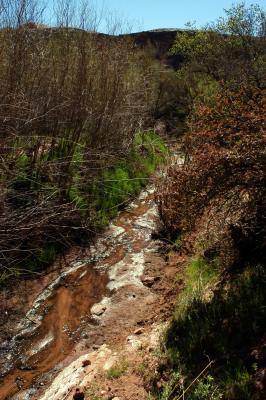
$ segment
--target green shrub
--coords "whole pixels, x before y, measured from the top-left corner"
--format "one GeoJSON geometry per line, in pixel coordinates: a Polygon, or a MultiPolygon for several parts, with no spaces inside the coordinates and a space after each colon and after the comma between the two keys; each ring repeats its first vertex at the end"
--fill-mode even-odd
{"type": "Polygon", "coordinates": [[[159,400],[169,400],[173,398],[173,395],[175,395],[181,391],[179,390],[183,390],[183,381],[181,373],[177,371],[172,373],[168,381],[166,382],[165,383],[161,392],[159,395],[159,400]]]}
{"type": "Polygon", "coordinates": [[[235,399],[248,400],[252,399],[253,386],[252,383],[252,375],[244,368],[235,367],[225,373],[221,380],[221,386],[222,384],[224,395],[225,393],[225,398],[231,399],[235,399]]]}
{"type": "Polygon", "coordinates": [[[219,400],[223,398],[221,390],[216,383],[214,378],[210,375],[195,380],[191,382],[188,378],[186,381],[184,375],[179,371],[174,371],[171,375],[167,382],[165,382],[161,391],[158,395],[158,400],[175,400],[179,399],[196,400],[219,400]]]}
{"type": "Polygon", "coordinates": [[[195,388],[192,388],[191,391],[186,398],[188,399],[186,400],[218,400],[223,398],[222,392],[216,384],[214,378],[210,375],[206,375],[208,376],[203,379],[199,380],[195,385],[195,388]]]}
{"type": "MultiPolygon", "coordinates": [[[[253,391],[252,382],[252,375],[254,371],[254,366],[250,357],[250,351],[263,337],[266,327],[266,270],[260,266],[249,266],[240,271],[232,273],[225,283],[221,284],[214,289],[211,297],[206,299],[204,293],[211,283],[217,282],[217,269],[213,271],[200,259],[194,259],[188,266],[185,276],[186,287],[178,300],[174,317],[166,334],[166,344],[169,356],[177,369],[186,376],[192,378],[206,363],[206,358],[216,361],[213,371],[216,386],[220,388],[226,399],[251,399],[253,391]]],[[[200,390],[209,389],[205,382],[200,390]]],[[[191,397],[191,399],[200,399],[205,397],[191,397]]]]}
{"type": "Polygon", "coordinates": [[[51,242],[47,242],[42,246],[44,247],[38,247],[41,246],[37,244],[35,250],[33,247],[32,252],[32,253],[30,258],[25,260],[22,265],[24,267],[29,271],[37,271],[43,269],[44,266],[48,266],[52,264],[55,260],[58,254],[62,248],[59,243],[51,242]]]}
{"type": "Polygon", "coordinates": [[[208,296],[208,292],[217,281],[219,278],[219,271],[217,266],[215,262],[209,264],[203,257],[198,257],[196,258],[192,258],[188,264],[185,271],[185,287],[179,296],[178,301],[175,312],[175,319],[179,319],[186,318],[190,308],[195,301],[204,301],[204,296],[208,296]]]}
{"type": "Polygon", "coordinates": [[[97,178],[91,186],[91,194],[97,214],[96,221],[97,226],[101,227],[106,225],[110,218],[114,217],[120,209],[124,207],[127,202],[134,196],[139,193],[141,189],[146,183],[149,176],[165,158],[168,151],[161,138],[152,132],[143,133],[138,132],[135,137],[132,149],[127,159],[110,168],[104,170],[100,178],[97,178]]]}
{"type": "MultiPolygon", "coordinates": [[[[48,142],[47,149],[38,156],[33,171],[29,168],[31,164],[30,158],[24,153],[19,155],[16,161],[18,165],[17,174],[10,183],[9,194],[9,203],[17,207],[26,207],[44,201],[48,208],[50,204],[59,204],[63,201],[68,206],[69,216],[65,229],[67,240],[62,239],[64,244],[50,242],[50,234],[41,231],[38,237],[31,239],[25,238],[19,249],[21,256],[15,255],[18,261],[14,267],[2,272],[0,278],[4,282],[9,277],[29,271],[38,271],[50,264],[55,260],[57,254],[72,243],[80,241],[80,231],[82,230],[82,237],[87,236],[85,227],[89,224],[96,231],[103,228],[132,197],[139,193],[141,189],[147,182],[148,177],[165,158],[167,154],[167,149],[160,137],[151,132],[137,132],[130,151],[121,160],[121,156],[112,166],[106,165],[100,160],[101,172],[97,173],[96,178],[92,178],[93,174],[85,176],[84,162],[86,164],[83,145],[78,143],[70,148],[66,139],[58,137],[57,142],[51,149],[48,142]],[[68,169],[64,178],[65,168],[68,169]],[[71,224],[76,224],[73,230],[71,224]],[[81,229],[76,229],[77,224],[81,229]]],[[[22,139],[17,144],[17,148],[32,149],[34,143],[25,143],[22,139]]]]}
{"type": "Polygon", "coordinates": [[[116,364],[107,371],[107,378],[110,379],[117,379],[121,376],[125,374],[128,368],[128,364],[124,361],[116,364]]]}

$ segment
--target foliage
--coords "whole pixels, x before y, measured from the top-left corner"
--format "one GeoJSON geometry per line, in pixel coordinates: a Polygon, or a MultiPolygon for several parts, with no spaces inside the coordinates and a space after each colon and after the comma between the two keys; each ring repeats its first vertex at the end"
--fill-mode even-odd
{"type": "Polygon", "coordinates": [[[219,271],[217,266],[214,261],[210,264],[204,259],[199,257],[191,259],[186,268],[185,273],[185,287],[182,291],[178,299],[178,304],[174,314],[175,318],[180,319],[187,317],[187,313],[191,306],[195,301],[208,301],[208,297],[212,292],[213,287],[219,278],[219,271]]]}
{"type": "Polygon", "coordinates": [[[197,383],[196,387],[192,393],[188,395],[187,399],[190,400],[210,400],[208,399],[217,400],[222,399],[223,397],[221,390],[215,385],[215,381],[213,377],[209,375],[208,374],[206,378],[201,380],[197,383]]]}
{"type": "MultiPolygon", "coordinates": [[[[223,234],[231,237],[234,247],[247,256],[245,249],[246,243],[253,244],[255,253],[259,256],[263,254],[263,239],[265,232],[261,222],[265,216],[264,202],[265,192],[265,125],[266,97],[264,91],[251,88],[245,91],[244,89],[237,92],[226,90],[217,96],[215,106],[209,106],[202,104],[197,105],[191,122],[192,131],[187,137],[187,149],[189,156],[193,161],[182,167],[171,166],[168,171],[168,177],[164,184],[164,190],[158,193],[157,199],[161,216],[164,223],[169,232],[173,235],[181,229],[184,233],[196,227],[202,217],[209,215],[209,229],[220,229],[220,238],[223,234]]],[[[217,251],[222,251],[218,246],[217,251]]]]}
{"type": "Polygon", "coordinates": [[[116,364],[107,371],[107,375],[108,379],[117,379],[121,376],[125,374],[128,368],[128,366],[127,362],[123,361],[116,364]]]}
{"type": "Polygon", "coordinates": [[[264,29],[265,27],[265,11],[257,4],[252,4],[247,7],[244,1],[234,5],[229,9],[224,10],[225,12],[225,17],[220,17],[215,25],[218,31],[228,35],[242,36],[251,37],[263,37],[265,33],[264,29]]]}
{"type": "Polygon", "coordinates": [[[164,161],[168,151],[162,140],[151,131],[145,133],[141,132],[137,132],[131,152],[127,160],[123,161],[116,166],[105,170],[102,175],[93,184],[92,194],[95,202],[94,206],[97,212],[97,222],[99,226],[104,225],[116,214],[118,210],[124,207],[131,197],[137,194],[146,183],[148,177],[160,163],[164,161]]]}
{"type": "MultiPolygon", "coordinates": [[[[184,165],[170,165],[165,179],[158,189],[156,196],[161,218],[171,241],[181,232],[183,249],[194,254],[193,261],[184,268],[184,288],[178,298],[176,308],[165,339],[168,355],[174,366],[174,371],[183,375],[185,382],[193,380],[210,360],[215,362],[208,372],[211,378],[201,382],[190,398],[211,398],[212,393],[227,400],[264,398],[263,384],[253,385],[257,375],[252,366],[254,362],[253,351],[264,341],[265,323],[265,288],[266,281],[265,272],[266,166],[266,101],[265,80],[266,74],[265,39],[265,13],[257,6],[246,7],[242,3],[226,11],[226,16],[200,32],[189,31],[177,36],[173,51],[182,55],[185,62],[178,73],[180,80],[184,78],[190,113],[188,120],[189,130],[184,138],[183,147],[186,156],[184,165]]],[[[261,355],[257,368],[265,369],[265,355],[261,355]]]]}
{"type": "Polygon", "coordinates": [[[177,388],[181,389],[182,391],[183,387],[182,380],[182,375],[178,372],[173,372],[169,378],[167,382],[165,382],[163,389],[160,394],[159,396],[159,400],[170,400],[175,393],[177,388]]]}
{"type": "Polygon", "coordinates": [[[165,383],[164,383],[162,391],[158,395],[158,400],[173,400],[186,398],[188,400],[218,400],[223,398],[222,392],[218,386],[216,385],[215,380],[210,374],[202,378],[196,379],[192,382],[190,384],[188,379],[187,382],[184,377],[180,372],[176,371],[171,374],[171,375],[165,383]]]}
{"type": "Polygon", "coordinates": [[[244,400],[249,400],[253,397],[254,391],[253,384],[252,373],[247,371],[244,367],[240,368],[236,368],[233,370],[227,372],[224,377],[221,383],[226,397],[230,399],[231,398],[235,399],[236,398],[240,398],[244,400]]]}
{"type": "Polygon", "coordinates": [[[137,149],[134,143],[137,128],[151,126],[154,104],[156,100],[157,84],[153,72],[159,68],[149,56],[143,59],[130,38],[97,34],[94,29],[89,29],[91,16],[81,8],[79,18],[76,11],[73,15],[68,1],[57,1],[58,11],[54,19],[58,21],[58,27],[52,28],[37,24],[41,18],[40,2],[34,0],[18,1],[13,5],[12,0],[3,0],[0,9],[0,75],[6,79],[0,79],[0,226],[0,273],[10,277],[19,266],[20,270],[39,269],[42,260],[46,264],[53,259],[51,252],[44,249],[53,243],[58,251],[86,240],[115,214],[122,203],[139,190],[147,176],[161,160],[158,139],[153,152],[150,133],[150,144],[144,143],[142,148],[137,149]],[[139,169],[144,166],[144,173],[139,169]],[[139,168],[137,160],[141,160],[139,168]]]}
{"type": "MultiPolygon", "coordinates": [[[[114,159],[110,167],[104,159],[104,163],[99,161],[100,169],[95,178],[87,181],[88,177],[84,173],[84,162],[86,155],[83,145],[77,145],[75,149],[68,173],[69,187],[66,194],[65,205],[60,204],[60,191],[50,174],[52,168],[57,167],[57,161],[62,153],[53,150],[52,154],[45,154],[38,162],[40,172],[38,178],[33,177],[29,178],[27,174],[29,162],[27,157],[23,156],[18,157],[18,174],[12,182],[12,189],[9,193],[9,203],[17,207],[20,216],[19,206],[26,217],[31,211],[32,204],[37,205],[39,200],[43,202],[43,209],[39,209],[39,214],[34,215],[31,223],[27,229],[28,235],[22,239],[18,237],[21,246],[14,250],[14,255],[9,249],[13,247],[15,233],[17,229],[16,225],[11,219],[8,234],[10,242],[6,239],[5,246],[6,250],[10,253],[10,257],[15,257],[13,265],[14,269],[7,268],[7,272],[2,271],[2,280],[13,275],[16,269],[31,271],[39,270],[53,262],[57,254],[74,241],[79,242],[88,238],[88,228],[95,231],[105,226],[129,200],[132,196],[136,195],[145,184],[150,174],[164,160],[167,153],[167,148],[159,137],[152,132],[138,132],[131,147],[130,153],[119,160],[114,159]],[[47,206],[52,216],[47,215],[47,206]],[[41,217],[46,224],[42,224],[42,220],[37,219],[41,217]],[[38,227],[38,235],[35,234],[38,227]],[[47,195],[49,202],[45,199],[47,195]]],[[[5,259],[9,264],[11,260],[5,259]]]]}
{"type": "MultiPolygon", "coordinates": [[[[218,364],[213,371],[215,382],[226,395],[226,399],[242,398],[249,399],[254,389],[251,383],[252,371],[252,359],[249,355],[250,350],[265,331],[265,297],[266,279],[265,270],[260,266],[246,268],[242,273],[234,274],[225,286],[221,286],[213,292],[213,296],[206,301],[205,297],[192,299],[185,313],[180,314],[178,301],[177,306],[177,311],[167,333],[167,338],[166,342],[169,354],[176,366],[177,372],[181,370],[184,376],[190,376],[199,372],[199,366],[204,366],[206,359],[217,360],[218,364]],[[238,397],[234,397],[234,393],[238,393],[238,397]]],[[[190,284],[187,276],[186,284],[190,284]]]]}
{"type": "Polygon", "coordinates": [[[244,2],[233,6],[225,12],[225,17],[221,17],[215,22],[210,24],[198,31],[193,30],[187,31],[177,35],[175,43],[172,49],[172,53],[181,55],[189,67],[191,72],[195,71],[199,74],[206,74],[217,80],[243,82],[251,82],[261,87],[265,87],[265,76],[264,72],[266,63],[265,28],[266,15],[264,10],[257,5],[251,5],[247,7],[244,2]]]}

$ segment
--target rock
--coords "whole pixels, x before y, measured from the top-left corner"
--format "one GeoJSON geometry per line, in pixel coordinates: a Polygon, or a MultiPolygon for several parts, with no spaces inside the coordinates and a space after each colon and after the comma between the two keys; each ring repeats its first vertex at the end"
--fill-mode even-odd
{"type": "Polygon", "coordinates": [[[161,277],[144,277],[143,279],[142,277],[142,282],[145,286],[150,287],[152,287],[155,282],[161,279],[159,278],[161,277]]]}
{"type": "Polygon", "coordinates": [[[91,313],[95,315],[100,316],[106,311],[106,306],[105,306],[101,304],[97,304],[93,305],[91,309],[91,313]]]}
{"type": "Polygon", "coordinates": [[[117,397],[113,397],[112,400],[120,400],[120,398],[116,396],[117,397]]]}
{"type": "Polygon", "coordinates": [[[100,345],[94,344],[92,346],[93,351],[94,350],[98,350],[100,347],[100,345]]]}
{"type": "Polygon", "coordinates": [[[136,339],[136,338],[132,336],[128,336],[130,337],[127,337],[127,341],[131,346],[134,350],[141,350],[142,348],[142,343],[141,341],[136,339]]]}
{"type": "Polygon", "coordinates": [[[91,365],[91,361],[89,360],[83,360],[82,365],[82,367],[85,367],[91,365]]]}
{"type": "Polygon", "coordinates": [[[144,329],[143,328],[139,328],[134,331],[134,335],[139,335],[144,333],[144,329]]]}

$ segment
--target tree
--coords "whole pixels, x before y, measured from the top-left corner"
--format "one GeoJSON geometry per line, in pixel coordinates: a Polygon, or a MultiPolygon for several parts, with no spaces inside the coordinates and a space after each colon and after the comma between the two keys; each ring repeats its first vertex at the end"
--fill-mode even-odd
{"type": "Polygon", "coordinates": [[[225,10],[225,17],[221,17],[215,22],[198,31],[192,30],[178,33],[172,51],[173,53],[182,55],[185,61],[185,65],[189,65],[191,71],[201,74],[206,74],[219,81],[253,82],[260,87],[265,87],[266,82],[264,73],[266,62],[266,40],[265,31],[266,15],[264,10],[257,5],[251,5],[247,7],[242,3],[225,10]]]}
{"type": "Polygon", "coordinates": [[[187,162],[184,166],[170,166],[167,178],[158,190],[157,199],[162,220],[168,233],[174,237],[181,230],[185,238],[195,232],[199,244],[199,235],[204,236],[204,250],[214,247],[222,260],[229,256],[231,262],[238,260],[245,254],[246,262],[251,254],[261,260],[265,251],[265,229],[266,145],[266,45],[264,32],[265,14],[257,5],[246,8],[243,3],[226,11],[226,16],[210,26],[206,30],[198,32],[185,32],[177,36],[173,51],[182,54],[186,62],[179,74],[187,77],[188,91],[191,95],[191,111],[189,117],[189,129],[184,139],[187,162]],[[246,254],[248,248],[250,253],[246,254]]]}

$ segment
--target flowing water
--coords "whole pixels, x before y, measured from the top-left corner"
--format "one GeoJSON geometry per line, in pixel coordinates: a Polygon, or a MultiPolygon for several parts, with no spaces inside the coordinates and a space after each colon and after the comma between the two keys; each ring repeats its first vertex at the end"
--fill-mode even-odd
{"type": "MultiPolygon", "coordinates": [[[[141,281],[148,253],[157,252],[158,245],[151,238],[151,233],[155,229],[157,221],[157,210],[153,196],[154,188],[152,184],[140,193],[139,197],[114,219],[107,230],[90,249],[89,255],[74,261],[68,265],[38,294],[24,318],[18,323],[14,336],[2,344],[0,349],[1,353],[0,370],[2,378],[0,382],[0,399],[18,399],[23,400],[39,398],[45,399],[54,398],[62,398],[60,390],[56,388],[40,397],[42,386],[51,386],[54,378],[62,369],[81,354],[85,354],[86,349],[104,343],[108,338],[110,331],[118,336],[121,329],[129,323],[131,316],[127,311],[135,301],[135,297],[147,296],[151,294],[141,281]],[[102,314],[105,314],[106,322],[99,327],[102,314]],[[122,309],[125,296],[127,302],[124,306],[125,312],[124,318],[122,309]],[[126,287],[131,290],[122,292],[126,287]],[[116,299],[121,292],[121,299],[116,299]],[[122,312],[122,316],[118,316],[118,312],[122,312]]],[[[70,382],[69,390],[74,382],[70,382]]]]}

